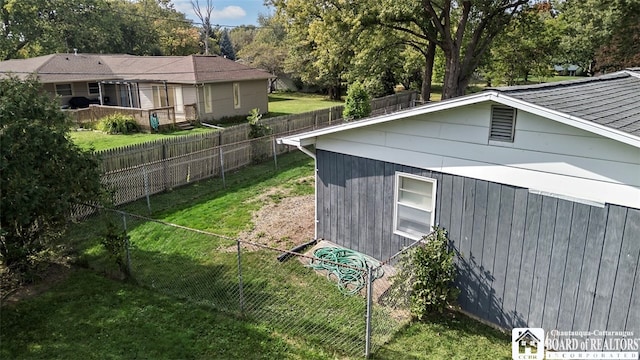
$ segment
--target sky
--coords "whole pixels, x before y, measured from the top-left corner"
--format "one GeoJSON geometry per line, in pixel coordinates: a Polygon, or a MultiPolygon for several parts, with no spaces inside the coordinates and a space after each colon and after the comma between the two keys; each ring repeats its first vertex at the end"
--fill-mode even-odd
{"type": "MultiPolygon", "coordinates": [[[[264,0],[213,0],[212,24],[223,26],[257,25],[257,19],[259,14],[270,14],[274,10],[264,6],[264,0]]],[[[176,10],[186,14],[187,18],[198,23],[201,21],[195,15],[192,8],[191,0],[173,0],[176,10]]],[[[200,0],[200,5],[203,9],[206,4],[206,0],[200,0]]]]}

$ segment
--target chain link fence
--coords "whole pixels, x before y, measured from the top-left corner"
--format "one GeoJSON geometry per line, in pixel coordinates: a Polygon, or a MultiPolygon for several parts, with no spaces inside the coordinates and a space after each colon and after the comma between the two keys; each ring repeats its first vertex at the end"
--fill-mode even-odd
{"type": "Polygon", "coordinates": [[[410,320],[407,291],[393,288],[395,270],[393,266],[398,256],[382,262],[323,241],[316,244],[305,254],[272,247],[267,244],[243,241],[226,236],[168,223],[121,211],[102,209],[90,217],[98,224],[108,224],[120,234],[127,233],[120,269],[102,246],[96,246],[92,251],[91,267],[114,277],[128,272],[134,282],[143,287],[185,300],[198,306],[204,306],[237,319],[268,328],[276,336],[337,357],[368,357],[392,338],[395,333],[410,320]],[[328,252],[337,252],[339,256],[327,255],[328,252]]]}

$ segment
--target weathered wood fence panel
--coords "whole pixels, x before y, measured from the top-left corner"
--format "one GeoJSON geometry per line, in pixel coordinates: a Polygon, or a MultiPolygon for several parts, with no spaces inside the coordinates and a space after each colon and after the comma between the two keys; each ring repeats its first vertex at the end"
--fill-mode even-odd
{"type": "MultiPolygon", "coordinates": [[[[261,120],[264,124],[270,127],[272,135],[257,139],[249,139],[249,124],[235,125],[220,131],[176,137],[96,152],[101,157],[104,174],[103,181],[111,187],[114,193],[114,204],[120,205],[196,181],[222,175],[223,171],[230,171],[277,156],[290,150],[288,146],[275,144],[275,138],[321,127],[341,123],[342,106],[300,114],[291,115],[261,120]]],[[[406,107],[414,105],[416,93],[411,92],[374,100],[375,104],[390,104],[395,109],[400,101],[406,107]]],[[[149,110],[136,109],[148,117],[149,110]]],[[[102,109],[115,107],[99,107],[102,109]]]]}
{"type": "Polygon", "coordinates": [[[437,179],[436,222],[447,230],[457,254],[459,304],[466,311],[503,328],[524,327],[580,331],[630,331],[640,334],[640,209],[607,204],[601,207],[530,193],[527,189],[320,150],[316,152],[318,165],[317,204],[318,236],[380,259],[386,259],[413,241],[394,234],[392,230],[395,171],[401,171],[437,179]]]}

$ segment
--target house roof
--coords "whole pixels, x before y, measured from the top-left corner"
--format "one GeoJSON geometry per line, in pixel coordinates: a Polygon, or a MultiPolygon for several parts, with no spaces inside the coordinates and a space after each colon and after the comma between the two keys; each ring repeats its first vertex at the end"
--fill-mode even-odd
{"type": "Polygon", "coordinates": [[[635,135],[640,137],[640,74],[628,71],[623,71],[617,73],[579,80],[523,86],[496,88],[495,90],[521,100],[555,110],[576,117],[590,121],[635,135]]]}
{"type": "Polygon", "coordinates": [[[640,75],[632,71],[623,71],[601,77],[538,85],[489,89],[483,92],[433,103],[390,114],[347,123],[278,139],[280,143],[297,146],[314,145],[316,137],[324,135],[410,117],[483,102],[495,102],[531,113],[640,148],[640,75]]]}
{"type": "Polygon", "coordinates": [[[243,65],[222,57],[194,55],[186,56],[145,56],[90,54],[53,54],[27,59],[17,59],[0,62],[0,75],[11,73],[24,77],[32,73],[37,73],[41,82],[46,83],[53,83],[79,81],[104,80],[163,81],[173,83],[186,83],[190,84],[252,80],[261,80],[273,77],[269,73],[243,65]]]}

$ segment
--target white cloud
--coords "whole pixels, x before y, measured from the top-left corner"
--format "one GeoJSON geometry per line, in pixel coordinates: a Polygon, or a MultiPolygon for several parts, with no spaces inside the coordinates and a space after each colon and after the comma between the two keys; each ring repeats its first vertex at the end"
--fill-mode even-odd
{"type": "Polygon", "coordinates": [[[242,8],[238,6],[228,6],[219,11],[214,8],[212,14],[212,19],[237,19],[245,17],[247,15],[246,11],[242,8]]]}

